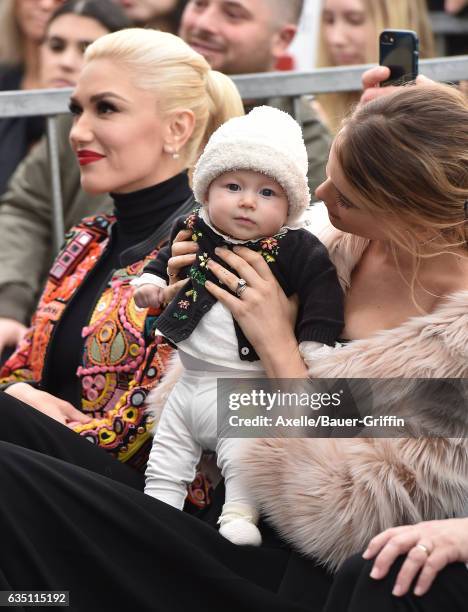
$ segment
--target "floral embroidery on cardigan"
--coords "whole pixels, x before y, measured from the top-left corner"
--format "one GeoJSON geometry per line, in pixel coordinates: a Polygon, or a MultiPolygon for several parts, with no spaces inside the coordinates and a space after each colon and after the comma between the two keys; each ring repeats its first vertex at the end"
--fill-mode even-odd
{"type": "MultiPolygon", "coordinates": [[[[268,264],[275,262],[280,250],[279,242],[286,234],[288,230],[283,230],[273,236],[264,238],[257,241],[246,242],[246,246],[255,247],[261,246],[259,252],[268,264]]],[[[191,266],[188,275],[196,284],[204,286],[207,280],[206,276],[207,264],[210,258],[209,254],[205,252],[198,256],[198,263],[191,266]]],[[[191,306],[190,299],[193,304],[197,301],[198,295],[197,289],[193,288],[184,293],[190,300],[179,300],[177,303],[178,309],[171,316],[178,320],[187,320],[189,316],[186,311],[191,306]]],[[[200,209],[198,206],[185,220],[185,226],[192,231],[192,240],[196,242],[203,236],[203,232],[198,229],[197,224],[200,209]]]]}
{"type": "Polygon", "coordinates": [[[276,257],[279,253],[279,246],[278,241],[286,234],[279,234],[275,237],[265,238],[260,241],[261,249],[260,253],[268,264],[276,261],[276,257]]]}

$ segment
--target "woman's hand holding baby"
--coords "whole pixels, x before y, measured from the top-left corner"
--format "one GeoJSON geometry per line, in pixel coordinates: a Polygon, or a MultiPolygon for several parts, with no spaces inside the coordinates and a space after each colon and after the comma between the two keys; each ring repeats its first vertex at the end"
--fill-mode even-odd
{"type": "Polygon", "coordinates": [[[178,280],[180,270],[191,265],[195,262],[198,249],[197,243],[191,240],[192,231],[188,230],[183,230],[177,234],[172,246],[172,255],[168,261],[167,270],[169,277],[169,285],[165,291],[165,303],[169,303],[177,294],[182,287],[187,283],[189,278],[178,280]]]}
{"type": "Polygon", "coordinates": [[[236,270],[239,277],[212,260],[208,261],[208,267],[218,279],[232,291],[236,291],[240,277],[246,281],[247,287],[239,298],[207,280],[206,287],[211,294],[228,308],[241,327],[249,342],[253,345],[265,368],[267,375],[271,377],[284,378],[307,377],[307,370],[300,355],[294,332],[294,328],[298,305],[295,297],[288,300],[264,259],[261,255],[245,247],[235,247],[233,252],[227,249],[217,248],[215,253],[232,268],[236,270]]]}
{"type": "Polygon", "coordinates": [[[172,246],[172,255],[168,262],[169,284],[170,286],[175,285],[181,286],[181,281],[176,281],[180,270],[187,266],[191,265],[195,262],[198,249],[197,243],[191,240],[192,232],[189,230],[183,230],[177,234],[172,246]]]}

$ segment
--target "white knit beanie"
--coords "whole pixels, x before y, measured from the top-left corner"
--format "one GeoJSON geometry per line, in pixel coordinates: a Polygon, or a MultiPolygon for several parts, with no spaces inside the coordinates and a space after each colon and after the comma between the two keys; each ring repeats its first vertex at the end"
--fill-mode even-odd
{"type": "Polygon", "coordinates": [[[231,119],[222,125],[213,133],[195,167],[193,178],[194,195],[198,202],[205,204],[208,190],[213,180],[225,172],[236,170],[251,170],[260,172],[276,180],[286,192],[289,204],[287,223],[295,223],[310,203],[310,195],[307,178],[308,166],[308,159],[300,125],[288,114],[270,106],[261,106],[253,109],[248,115],[231,119]]]}

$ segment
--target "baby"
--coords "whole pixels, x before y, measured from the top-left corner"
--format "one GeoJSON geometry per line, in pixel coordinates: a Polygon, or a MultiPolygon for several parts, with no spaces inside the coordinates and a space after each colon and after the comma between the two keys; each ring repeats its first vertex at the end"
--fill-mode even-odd
{"type": "MultiPolygon", "coordinates": [[[[189,280],[156,320],[157,330],[177,347],[185,371],[169,396],[158,425],[146,473],[145,493],[181,509],[203,450],[215,450],[219,467],[225,479],[226,498],[219,521],[221,534],[236,544],[261,544],[261,536],[257,527],[258,511],[244,485],[237,456],[243,439],[217,437],[217,378],[260,378],[265,375],[258,356],[227,308],[215,299],[204,286],[206,280],[221,284],[206,265],[210,258],[226,266],[214,253],[215,248],[242,245],[259,252],[268,264],[287,296],[298,294],[300,306],[295,332],[301,349],[307,343],[334,345],[343,327],[343,295],[335,271],[325,248],[314,235],[301,227],[300,219],[310,200],[307,178],[308,161],[300,127],[288,114],[273,108],[264,106],[255,108],[247,116],[231,119],[213,134],[198,162],[193,177],[194,194],[201,206],[188,217],[176,223],[169,243],[147,267],[136,283],[135,302],[140,307],[158,307],[163,302],[168,281],[167,266],[173,240],[181,229],[189,229],[199,246],[197,261],[188,272],[189,280]]],[[[240,300],[248,287],[244,279],[239,279],[234,293],[240,300]]]]}

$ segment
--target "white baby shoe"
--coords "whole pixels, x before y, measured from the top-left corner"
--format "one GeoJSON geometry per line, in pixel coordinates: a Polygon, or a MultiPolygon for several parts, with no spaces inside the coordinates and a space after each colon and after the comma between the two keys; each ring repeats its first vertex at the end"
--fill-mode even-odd
{"type": "Polygon", "coordinates": [[[258,518],[258,512],[251,506],[232,502],[224,504],[222,513],[217,523],[220,524],[219,533],[224,537],[233,543],[239,545],[246,545],[259,546],[262,540],[260,532],[256,526],[258,518]]]}

